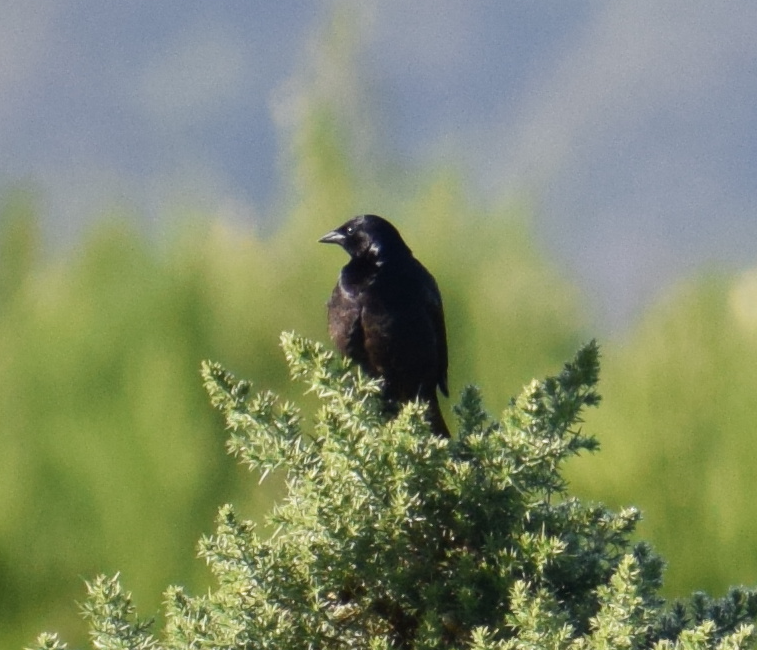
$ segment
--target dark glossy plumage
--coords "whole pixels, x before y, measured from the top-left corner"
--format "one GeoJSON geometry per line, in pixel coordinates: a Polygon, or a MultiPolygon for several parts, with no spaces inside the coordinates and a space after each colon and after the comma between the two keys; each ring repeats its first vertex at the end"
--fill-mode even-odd
{"type": "Polygon", "coordinates": [[[370,375],[384,377],[384,396],[390,404],[420,398],[429,403],[429,421],[436,434],[449,437],[449,432],[441,414],[436,389],[448,396],[447,379],[448,360],[445,324],[441,296],[435,279],[414,256],[394,226],[383,218],[371,214],[354,218],[322,237],[319,242],[339,244],[350,256],[350,261],[343,268],[328,304],[329,333],[339,350],[360,365],[370,375]]]}

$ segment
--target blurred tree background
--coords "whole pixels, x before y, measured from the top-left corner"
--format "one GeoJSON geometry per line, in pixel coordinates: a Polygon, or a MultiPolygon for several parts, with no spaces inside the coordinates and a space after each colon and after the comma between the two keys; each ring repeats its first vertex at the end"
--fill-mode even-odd
{"type": "MultiPolygon", "coordinates": [[[[499,412],[526,381],[553,372],[594,334],[586,300],[535,243],[527,206],[482,206],[466,193],[454,170],[429,168],[409,171],[382,158],[380,149],[358,152],[348,145],[360,106],[304,92],[283,167],[287,176],[278,229],[270,233],[178,208],[163,233],[145,233],[128,213],[107,214],[67,250],[53,250],[41,231],[34,193],[6,190],[0,209],[0,490],[0,645],[11,649],[30,642],[40,630],[56,630],[77,644],[85,633],[75,602],[83,597],[83,579],[120,570],[142,613],[156,610],[167,584],[180,583],[201,591],[210,577],[193,552],[198,537],[211,530],[216,507],[229,500],[251,518],[271,505],[276,487],[257,485],[225,455],[223,424],[210,408],[199,378],[199,361],[210,357],[261,387],[288,394],[287,369],[276,343],[283,329],[326,341],[325,304],[345,255],[315,243],[319,236],[357,212],[377,211],[396,222],[412,249],[437,277],[445,299],[451,355],[450,380],[453,397],[469,382],[482,386],[490,411],[499,412]]],[[[603,442],[603,453],[569,466],[573,492],[611,504],[640,506],[646,518],[640,532],[669,560],[665,591],[671,597],[702,588],[718,596],[731,584],[757,584],[756,523],[753,506],[757,372],[757,276],[704,275],[674,289],[622,338],[603,342],[602,405],[585,425],[603,442]]],[[[321,56],[344,56],[344,38],[339,50],[321,56]]]]}

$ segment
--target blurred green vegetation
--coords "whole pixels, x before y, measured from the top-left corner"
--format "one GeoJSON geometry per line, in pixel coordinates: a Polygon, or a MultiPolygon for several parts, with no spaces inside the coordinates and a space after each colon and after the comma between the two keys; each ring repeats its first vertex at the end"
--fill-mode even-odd
{"type": "Polygon", "coordinates": [[[635,504],[645,515],[639,534],[652,541],[669,564],[666,576],[666,593],[680,596],[697,589],[720,594],[730,585],[757,585],[757,509],[755,505],[757,437],[757,272],[751,271],[732,278],[712,271],[670,289],[624,340],[605,345],[601,389],[605,401],[592,413],[587,424],[602,440],[602,453],[595,458],[582,459],[570,466],[574,489],[612,504],[635,504]]]}
{"type": "MultiPolygon", "coordinates": [[[[335,120],[324,113],[298,135],[292,199],[275,232],[267,234],[198,215],[176,222],[171,233],[159,238],[139,231],[130,215],[105,215],[73,248],[47,253],[32,196],[20,191],[8,193],[0,207],[0,396],[2,451],[0,458],[0,646],[19,647],[44,629],[55,630],[79,644],[85,634],[75,602],[83,596],[82,580],[102,572],[121,572],[142,612],[157,611],[164,588],[175,582],[199,591],[210,577],[193,555],[197,538],[210,530],[217,507],[230,500],[253,518],[275,499],[268,484],[258,486],[224,454],[225,430],[207,403],[198,373],[201,359],[215,359],[259,386],[286,394],[293,390],[278,345],[280,331],[291,330],[316,339],[326,340],[325,304],[345,257],[341,251],[316,244],[317,237],[360,210],[358,184],[351,175],[348,154],[340,149],[335,120]]],[[[487,213],[467,207],[461,188],[451,173],[432,175],[412,193],[398,194],[386,215],[396,221],[417,254],[435,273],[444,293],[449,324],[452,395],[469,382],[481,383],[497,412],[526,379],[554,369],[585,337],[575,292],[534,248],[524,216],[513,209],[487,213]]]]}
{"type": "MultiPolygon", "coordinates": [[[[38,223],[35,197],[21,191],[7,193],[0,206],[0,647],[22,647],[43,630],[56,630],[77,645],[85,633],[74,601],[83,598],[83,578],[120,571],[141,612],[156,611],[167,584],[180,583],[197,592],[210,577],[193,555],[197,538],[211,529],[216,508],[228,500],[253,519],[276,498],[269,483],[259,486],[225,454],[223,425],[210,408],[199,379],[199,361],[210,357],[261,388],[292,394],[277,341],[283,329],[326,341],[325,304],[345,255],[340,250],[316,245],[316,238],[354,214],[373,210],[395,221],[413,249],[439,280],[448,318],[452,401],[466,383],[481,385],[490,410],[497,414],[527,380],[554,372],[593,334],[584,299],[534,242],[527,210],[515,205],[484,209],[471,200],[452,171],[430,169],[409,174],[378,159],[372,168],[351,154],[348,120],[329,104],[311,96],[292,141],[285,167],[289,182],[274,233],[180,210],[164,236],[147,236],[131,215],[105,215],[72,248],[49,251],[38,223]]],[[[574,492],[612,504],[640,506],[647,517],[640,530],[670,562],[665,593],[673,596],[704,588],[717,596],[730,584],[757,584],[757,520],[753,507],[757,370],[757,275],[736,278],[704,276],[670,292],[626,338],[603,344],[602,405],[585,425],[602,441],[603,453],[568,466],[574,492]]]]}

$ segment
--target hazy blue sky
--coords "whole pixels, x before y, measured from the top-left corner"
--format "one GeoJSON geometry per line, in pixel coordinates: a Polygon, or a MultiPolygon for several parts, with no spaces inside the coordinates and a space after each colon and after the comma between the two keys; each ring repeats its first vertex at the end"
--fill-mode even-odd
{"type": "Polygon", "coordinates": [[[477,196],[493,201],[525,192],[536,199],[536,228],[565,271],[583,284],[607,322],[621,324],[668,282],[710,263],[744,269],[757,263],[757,3],[647,0],[585,1],[356,0],[299,2],[151,0],[109,3],[91,0],[4,0],[0,28],[0,188],[30,181],[43,190],[48,221],[62,237],[70,236],[114,198],[153,216],[178,196],[191,197],[208,210],[221,212],[229,206],[251,218],[269,218],[276,198],[287,120],[296,119],[297,88],[317,87],[371,107],[370,133],[386,155],[412,167],[428,160],[459,165],[477,196]],[[312,41],[338,7],[352,16],[356,50],[345,71],[324,69],[312,41]]]}

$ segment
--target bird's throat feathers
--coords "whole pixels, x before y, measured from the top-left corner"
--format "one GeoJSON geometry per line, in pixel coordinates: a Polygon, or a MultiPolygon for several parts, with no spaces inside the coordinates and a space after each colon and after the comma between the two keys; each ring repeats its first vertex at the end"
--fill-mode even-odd
{"type": "Polygon", "coordinates": [[[353,293],[362,289],[368,286],[373,282],[383,263],[376,258],[364,256],[365,257],[353,258],[342,268],[339,280],[342,287],[349,292],[353,293]]]}

